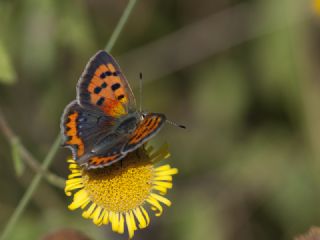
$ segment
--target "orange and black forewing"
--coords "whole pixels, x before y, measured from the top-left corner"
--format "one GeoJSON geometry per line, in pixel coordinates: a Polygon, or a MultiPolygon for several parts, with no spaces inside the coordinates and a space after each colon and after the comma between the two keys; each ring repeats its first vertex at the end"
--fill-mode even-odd
{"type": "Polygon", "coordinates": [[[81,106],[95,107],[101,109],[107,116],[118,117],[128,114],[129,111],[135,109],[135,100],[131,89],[119,66],[115,61],[112,56],[104,51],[100,51],[90,59],[77,85],[77,95],[78,101],[81,106]]]}

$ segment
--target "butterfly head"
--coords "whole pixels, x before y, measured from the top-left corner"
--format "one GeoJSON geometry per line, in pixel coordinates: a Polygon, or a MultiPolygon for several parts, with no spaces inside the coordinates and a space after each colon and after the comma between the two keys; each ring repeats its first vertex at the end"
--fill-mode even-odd
{"type": "Polygon", "coordinates": [[[139,111],[139,120],[142,121],[144,120],[147,115],[147,112],[145,112],[141,111],[140,113],[139,111]]]}

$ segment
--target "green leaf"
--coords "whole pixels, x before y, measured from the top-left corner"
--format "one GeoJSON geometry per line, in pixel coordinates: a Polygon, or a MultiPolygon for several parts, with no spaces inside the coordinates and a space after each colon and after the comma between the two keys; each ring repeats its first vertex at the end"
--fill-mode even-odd
{"type": "Polygon", "coordinates": [[[25,165],[22,159],[21,158],[19,147],[20,147],[20,142],[18,138],[14,138],[11,142],[12,157],[15,171],[16,175],[19,177],[23,174],[25,167],[25,165]]]}
{"type": "Polygon", "coordinates": [[[10,57],[4,46],[2,42],[0,40],[0,83],[8,84],[12,84],[16,82],[16,74],[12,65],[10,57]]]}

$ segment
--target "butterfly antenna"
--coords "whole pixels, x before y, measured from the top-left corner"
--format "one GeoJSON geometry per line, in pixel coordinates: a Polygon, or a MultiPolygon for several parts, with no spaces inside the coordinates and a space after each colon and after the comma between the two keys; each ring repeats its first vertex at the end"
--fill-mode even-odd
{"type": "Polygon", "coordinates": [[[178,124],[172,121],[168,120],[166,120],[167,123],[174,126],[184,129],[186,129],[186,126],[178,124]]]}
{"type": "MultiPolygon", "coordinates": [[[[142,89],[143,77],[142,72],[140,72],[139,77],[140,81],[139,82],[139,96],[140,100],[139,103],[140,101],[139,106],[140,104],[139,108],[141,113],[142,111],[142,89]]],[[[165,121],[171,125],[181,128],[186,129],[186,126],[178,124],[172,121],[168,120],[165,121]]]]}
{"type": "Polygon", "coordinates": [[[139,83],[139,99],[140,97],[139,102],[139,106],[140,104],[139,109],[141,113],[142,111],[142,78],[143,80],[142,76],[142,72],[140,72],[139,77],[140,78],[139,83]]]}

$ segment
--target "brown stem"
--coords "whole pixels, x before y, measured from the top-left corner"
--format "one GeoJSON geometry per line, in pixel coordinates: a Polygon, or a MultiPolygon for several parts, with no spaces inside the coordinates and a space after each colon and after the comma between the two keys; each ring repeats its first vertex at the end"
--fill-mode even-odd
{"type": "Polygon", "coordinates": [[[44,176],[47,181],[52,184],[60,188],[64,188],[64,179],[54,174],[47,170],[46,171],[42,170],[42,169],[39,163],[36,159],[24,146],[20,141],[17,142],[18,137],[17,136],[10,127],[4,116],[4,115],[0,108],[0,129],[3,133],[9,143],[11,144],[14,142],[16,142],[18,146],[18,150],[21,155],[22,158],[29,167],[35,172],[41,172],[44,176]]]}

